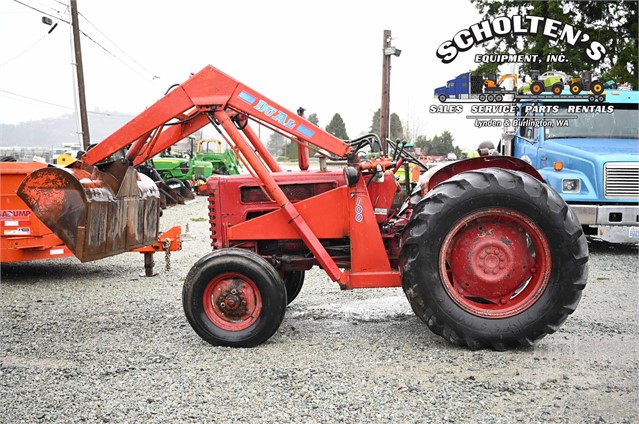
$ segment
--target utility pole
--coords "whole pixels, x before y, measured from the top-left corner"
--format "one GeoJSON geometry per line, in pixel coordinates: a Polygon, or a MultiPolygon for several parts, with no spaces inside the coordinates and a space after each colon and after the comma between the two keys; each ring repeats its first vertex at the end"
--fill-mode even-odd
{"type": "Polygon", "coordinates": [[[383,59],[382,82],[382,99],[380,113],[380,137],[382,145],[382,152],[385,157],[388,153],[388,149],[387,138],[389,137],[390,115],[389,111],[390,95],[390,82],[391,60],[392,55],[399,57],[401,53],[401,50],[391,46],[391,30],[384,30],[383,43],[383,59]]]}
{"type": "Polygon", "coordinates": [[[79,101],[80,117],[83,145],[83,150],[87,150],[90,143],[88,120],[86,105],[85,90],[81,50],[79,25],[77,5],[77,0],[70,0],[74,46],[77,84],[79,101]]]}

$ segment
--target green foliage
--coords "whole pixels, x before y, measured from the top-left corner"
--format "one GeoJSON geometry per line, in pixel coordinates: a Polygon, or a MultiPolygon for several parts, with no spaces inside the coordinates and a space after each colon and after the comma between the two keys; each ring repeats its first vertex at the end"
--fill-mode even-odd
{"type": "Polygon", "coordinates": [[[308,121],[317,126],[319,126],[319,119],[316,113],[311,113],[307,119],[308,121]]]}
{"type": "Polygon", "coordinates": [[[377,109],[374,113],[372,120],[371,126],[369,130],[369,132],[375,134],[379,136],[380,134],[380,121],[381,109],[377,109]]]}
{"type": "Polygon", "coordinates": [[[296,142],[290,141],[289,142],[285,144],[285,155],[288,160],[292,160],[297,161],[298,159],[298,145],[296,142]]]}
{"type": "MultiPolygon", "coordinates": [[[[470,0],[483,15],[485,20],[490,20],[502,15],[534,15],[556,20],[590,35],[592,40],[598,41],[606,47],[607,51],[605,60],[593,65],[585,60],[583,47],[571,47],[561,42],[554,42],[543,36],[540,30],[538,35],[497,37],[485,44],[487,54],[505,54],[510,53],[538,55],[544,60],[548,54],[564,54],[568,60],[564,63],[539,63],[522,65],[522,71],[528,72],[532,69],[537,69],[542,73],[551,70],[562,71],[571,75],[577,75],[584,70],[590,70],[601,80],[613,79],[619,83],[626,82],[636,83],[638,79],[638,56],[637,52],[638,38],[638,2],[629,0],[611,1],[582,1],[570,0],[566,1],[552,0],[547,1],[513,0],[496,1],[492,0],[470,0]]],[[[493,73],[497,70],[495,64],[483,64],[478,72],[493,73]]]]}
{"type": "Polygon", "coordinates": [[[340,139],[344,140],[348,140],[348,136],[346,130],[345,124],[341,116],[337,112],[326,127],[326,131],[331,134],[340,139]]]}
{"type": "MultiPolygon", "coordinates": [[[[404,139],[405,135],[401,121],[399,117],[395,112],[390,115],[390,121],[389,138],[394,141],[398,139],[404,139]]],[[[381,109],[377,109],[372,117],[372,121],[371,126],[369,132],[380,136],[380,121],[381,109]]]]}
{"type": "Polygon", "coordinates": [[[394,141],[398,139],[404,140],[404,133],[401,121],[399,117],[395,112],[390,115],[390,128],[389,135],[390,139],[394,141]]]}
{"type": "Polygon", "coordinates": [[[450,153],[455,153],[457,157],[461,157],[461,149],[453,144],[454,139],[452,135],[449,131],[444,131],[440,135],[436,135],[431,139],[430,139],[423,135],[417,137],[414,143],[415,146],[421,148],[423,154],[433,156],[444,156],[450,153]]]}
{"type": "Polygon", "coordinates": [[[286,139],[281,135],[277,133],[273,132],[270,136],[266,144],[267,150],[274,156],[278,156],[281,154],[286,143],[286,139]]]}
{"type": "Polygon", "coordinates": [[[268,151],[276,158],[286,160],[297,160],[298,144],[295,142],[289,140],[278,133],[273,132],[270,136],[268,141],[266,145],[268,151]]]}

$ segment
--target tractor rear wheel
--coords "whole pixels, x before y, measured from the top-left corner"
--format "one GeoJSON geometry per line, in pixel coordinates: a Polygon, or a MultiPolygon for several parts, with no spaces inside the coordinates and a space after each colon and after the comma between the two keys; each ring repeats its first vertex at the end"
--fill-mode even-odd
{"type": "Polygon", "coordinates": [[[461,173],[437,186],[418,204],[403,234],[400,261],[403,288],[414,311],[432,331],[454,344],[475,349],[490,347],[499,350],[532,345],[534,341],[556,331],[577,306],[586,283],[588,252],[586,240],[577,217],[558,194],[548,186],[525,173],[494,168],[461,173]]]}
{"type": "Polygon", "coordinates": [[[282,274],[282,279],[286,288],[287,298],[287,304],[289,304],[297,297],[301,290],[304,282],[305,276],[305,271],[287,271],[282,274]]]}
{"type": "Polygon", "coordinates": [[[182,293],[184,310],[189,323],[198,335],[208,342],[214,345],[236,347],[252,347],[267,341],[276,331],[282,322],[286,308],[286,289],[278,273],[271,264],[255,253],[240,249],[225,249],[212,252],[199,260],[187,274],[182,293]]]}

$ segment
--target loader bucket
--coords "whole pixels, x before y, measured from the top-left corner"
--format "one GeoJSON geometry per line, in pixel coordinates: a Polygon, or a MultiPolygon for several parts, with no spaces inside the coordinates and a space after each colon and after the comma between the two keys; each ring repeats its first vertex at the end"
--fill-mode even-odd
{"type": "Polygon", "coordinates": [[[90,261],[111,256],[157,242],[160,210],[158,189],[153,181],[124,162],[119,161],[97,166],[90,166],[78,161],[65,168],[50,167],[38,169],[26,177],[18,189],[17,194],[33,211],[36,216],[55,233],[82,262],[90,261]]]}

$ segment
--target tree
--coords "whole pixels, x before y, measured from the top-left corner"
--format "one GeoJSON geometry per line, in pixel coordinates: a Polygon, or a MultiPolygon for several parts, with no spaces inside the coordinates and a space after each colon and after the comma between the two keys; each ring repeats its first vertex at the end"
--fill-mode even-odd
{"type": "Polygon", "coordinates": [[[416,137],[414,142],[414,146],[420,148],[422,152],[423,155],[427,155],[430,154],[431,145],[430,143],[430,139],[423,135],[420,135],[416,137]]]}
{"type": "Polygon", "coordinates": [[[311,113],[307,119],[308,121],[317,126],[319,126],[319,119],[316,113],[311,113]]]}
{"type": "Polygon", "coordinates": [[[454,139],[452,135],[449,131],[445,131],[440,135],[436,135],[431,139],[430,139],[423,135],[417,137],[414,144],[421,149],[424,155],[440,156],[444,156],[450,153],[455,153],[459,159],[461,156],[461,149],[457,146],[453,146],[454,139]]]}
{"type": "Polygon", "coordinates": [[[389,136],[391,140],[395,141],[399,139],[403,140],[405,138],[401,121],[399,117],[395,112],[390,115],[390,127],[389,136]]]}
{"type": "Polygon", "coordinates": [[[345,124],[341,116],[337,112],[326,127],[326,131],[334,136],[343,140],[348,140],[348,136],[346,130],[345,124]]]}
{"type": "MultiPolygon", "coordinates": [[[[539,69],[541,73],[551,70],[563,71],[568,74],[577,75],[583,70],[592,70],[594,76],[600,75],[599,79],[603,81],[613,79],[618,82],[636,82],[638,78],[638,59],[637,48],[639,27],[638,22],[638,2],[629,0],[603,1],[551,0],[547,1],[513,0],[498,1],[488,0],[470,0],[483,15],[485,20],[491,20],[501,15],[533,15],[555,20],[572,26],[575,30],[587,34],[607,48],[606,57],[600,62],[593,64],[588,63],[584,55],[584,46],[570,46],[561,42],[552,41],[542,35],[542,31],[535,35],[497,37],[485,44],[487,54],[497,54],[510,53],[539,55],[543,63],[526,64],[522,65],[522,70],[527,73],[532,69],[539,69]],[[564,54],[567,60],[561,63],[546,63],[547,54],[564,54]]],[[[483,64],[475,72],[485,74],[496,73],[498,64],[483,64]]]]}
{"type": "Polygon", "coordinates": [[[380,121],[381,109],[377,109],[374,113],[372,119],[371,128],[370,126],[369,132],[375,134],[379,136],[380,134],[380,121]]]}
{"type": "Polygon", "coordinates": [[[284,155],[288,160],[292,160],[297,161],[298,157],[298,145],[296,142],[287,140],[287,144],[286,142],[285,147],[286,150],[284,155]]]}
{"type": "MultiPolygon", "coordinates": [[[[400,118],[396,113],[392,113],[390,116],[389,138],[394,141],[398,139],[404,139],[405,137],[402,124],[400,118]]],[[[372,124],[371,122],[370,132],[380,136],[380,121],[381,109],[377,109],[372,118],[372,124]]]]}
{"type": "Polygon", "coordinates": [[[283,136],[278,133],[272,132],[266,145],[268,151],[275,157],[283,155],[283,149],[286,144],[286,140],[283,136]]]}

